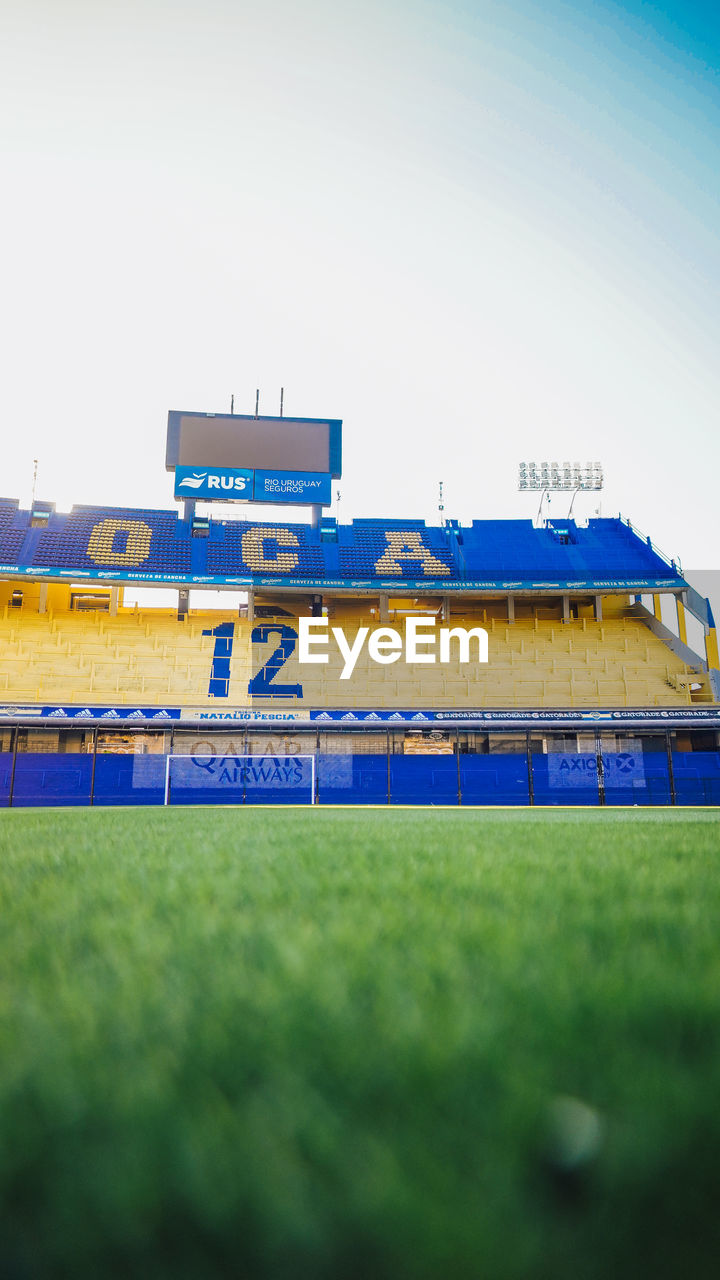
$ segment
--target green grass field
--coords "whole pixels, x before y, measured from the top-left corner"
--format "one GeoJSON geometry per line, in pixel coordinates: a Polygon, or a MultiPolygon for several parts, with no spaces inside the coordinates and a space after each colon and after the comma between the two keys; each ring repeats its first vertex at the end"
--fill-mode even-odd
{"type": "Polygon", "coordinates": [[[116,810],[7,810],[0,815],[0,1270],[3,1280],[85,1278],[348,1277],[352,1280],[594,1280],[716,1276],[720,1249],[720,815],[715,811],[116,810]]]}

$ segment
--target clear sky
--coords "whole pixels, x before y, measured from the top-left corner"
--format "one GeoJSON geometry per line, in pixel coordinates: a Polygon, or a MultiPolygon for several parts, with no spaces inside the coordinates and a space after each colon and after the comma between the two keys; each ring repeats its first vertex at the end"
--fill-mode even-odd
{"type": "MultiPolygon", "coordinates": [[[[262,412],[276,412],[282,384],[287,414],[343,417],[346,432],[340,518],[370,515],[436,517],[438,479],[444,481],[446,515],[463,519],[535,515],[536,501],[515,491],[518,460],[602,460],[607,475],[602,514],[623,513],[687,566],[716,568],[720,463],[718,420],[720,8],[694,0],[620,3],[599,0],[141,0],[5,0],[0,9],[0,136],[2,140],[0,327],[3,361],[3,495],[29,500],[34,456],[40,459],[38,494],[66,509],[74,502],[172,507],[164,450],[167,409],[224,410],[252,411],[259,386],[262,412]]],[[[577,502],[578,515],[593,514],[596,497],[577,502]]]]}

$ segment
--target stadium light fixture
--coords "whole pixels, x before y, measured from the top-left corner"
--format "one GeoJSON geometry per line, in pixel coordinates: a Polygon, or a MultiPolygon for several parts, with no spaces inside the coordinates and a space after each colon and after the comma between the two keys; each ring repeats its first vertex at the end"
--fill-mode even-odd
{"type": "Polygon", "coordinates": [[[598,461],[582,463],[535,461],[519,462],[518,487],[519,492],[541,492],[541,498],[536,520],[541,519],[543,501],[553,492],[573,492],[567,517],[570,518],[575,498],[580,491],[602,491],[604,481],[602,464],[598,461]]]}
{"type": "Polygon", "coordinates": [[[519,491],[540,491],[557,492],[578,490],[601,490],[603,486],[603,468],[599,461],[589,462],[582,464],[578,462],[544,462],[523,462],[519,463],[518,487],[519,491]]]}

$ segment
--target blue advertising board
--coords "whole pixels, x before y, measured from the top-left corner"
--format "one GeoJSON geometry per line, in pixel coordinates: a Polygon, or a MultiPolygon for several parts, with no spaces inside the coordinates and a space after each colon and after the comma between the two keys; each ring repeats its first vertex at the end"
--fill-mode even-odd
{"type": "Polygon", "coordinates": [[[244,468],[210,468],[179,466],[175,470],[174,497],[207,501],[250,501],[283,504],[328,505],[332,502],[330,473],[256,470],[244,468]]]}
{"type": "Polygon", "coordinates": [[[213,501],[247,501],[252,499],[254,471],[248,469],[226,468],[198,468],[183,466],[178,466],[175,471],[175,497],[213,501]]]}
{"type": "MultiPolygon", "coordinates": [[[[176,585],[196,585],[297,587],[315,591],[342,590],[350,592],[382,590],[434,592],[439,591],[450,594],[481,593],[491,590],[507,591],[512,590],[534,591],[548,589],[548,584],[537,582],[531,578],[511,584],[501,579],[487,580],[444,578],[402,579],[335,577],[312,574],[296,576],[280,573],[269,576],[259,574],[248,566],[244,574],[210,573],[192,573],[181,571],[144,570],[131,565],[115,568],[85,568],[70,564],[64,567],[30,564],[2,563],[0,571],[10,577],[72,581],[83,578],[92,581],[108,580],[176,585]]],[[[560,581],[552,585],[557,589],[576,591],[581,588],[590,591],[649,593],[674,590],[683,585],[684,579],[649,578],[615,579],[600,583],[595,579],[580,581],[560,581]]]]}
{"type": "Polygon", "coordinates": [[[254,501],[286,503],[315,504],[329,505],[332,501],[331,488],[331,477],[328,473],[279,471],[255,470],[254,501]]]}
{"type": "MultiPolygon", "coordinates": [[[[332,723],[346,728],[389,729],[405,725],[415,728],[434,726],[441,727],[534,730],[592,730],[605,728],[642,733],[677,728],[715,729],[720,727],[720,709],[716,706],[701,707],[564,709],[543,708],[538,710],[470,708],[461,710],[425,708],[387,709],[325,709],[297,707],[293,709],[273,710],[258,709],[254,705],[217,709],[204,705],[185,707],[82,705],[46,705],[14,702],[0,704],[0,722],[21,722],[31,719],[39,721],[97,721],[133,724],[172,722],[241,722],[261,724],[287,722],[314,724],[318,728],[332,723]]],[[[629,774],[638,767],[627,750],[616,754],[613,778],[623,771],[629,774]]],[[[558,775],[562,774],[562,756],[557,767],[558,775]]]]}

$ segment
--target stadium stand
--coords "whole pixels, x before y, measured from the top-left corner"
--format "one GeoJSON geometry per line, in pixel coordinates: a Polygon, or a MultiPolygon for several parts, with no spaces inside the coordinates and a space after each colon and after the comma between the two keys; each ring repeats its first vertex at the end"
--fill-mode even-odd
{"type": "Polygon", "coordinates": [[[461,576],[460,558],[454,557],[444,529],[428,529],[423,522],[408,522],[355,520],[350,528],[338,530],[339,563],[340,575],[347,578],[400,577],[414,577],[419,576],[451,578],[461,576]]]}
{"type": "MultiPolygon", "coordinates": [[[[615,615],[598,622],[584,618],[563,626],[560,620],[520,619],[511,625],[483,611],[472,619],[465,611],[448,619],[449,625],[483,623],[489,630],[493,661],[469,674],[459,660],[421,670],[409,664],[376,665],[364,650],[350,682],[341,679],[343,661],[336,647],[328,646],[328,666],[301,671],[294,653],[283,664],[283,679],[303,686],[303,700],[314,707],[376,707],[385,709],[426,705],[437,707],[498,707],[687,706],[712,700],[707,673],[694,671],[650,632],[639,626],[628,605],[615,604],[615,615]]],[[[207,701],[213,648],[212,628],[218,625],[219,614],[193,611],[185,623],[170,613],[129,611],[114,618],[100,612],[25,614],[20,619],[8,603],[0,616],[0,694],[32,698],[43,705],[57,700],[71,705],[108,699],[115,705],[143,702],[180,706],[207,701]]],[[[234,628],[233,674],[228,694],[236,705],[250,707],[254,701],[248,692],[253,624],[242,618],[229,622],[234,628]]],[[[332,608],[332,626],[342,626],[350,646],[354,643],[359,627],[378,625],[374,615],[345,615],[340,603],[332,608]]],[[[271,628],[266,642],[254,642],[257,655],[274,640],[271,628]]],[[[392,611],[390,623],[401,626],[402,620],[392,611]]],[[[294,695],[283,700],[295,705],[299,699],[294,695]]]]}
{"type": "Polygon", "coordinates": [[[276,575],[338,580],[391,580],[506,583],[604,584],[612,581],[683,585],[679,571],[620,519],[591,520],[586,529],[571,522],[539,530],[529,521],[474,521],[469,528],[427,526],[423,521],[355,520],[351,525],[333,527],[333,541],[324,540],[322,529],[296,523],[207,520],[207,537],[193,539],[190,524],[171,511],[77,506],[68,514],[52,512],[44,528],[32,528],[29,513],[18,512],[17,502],[0,501],[0,536],[5,569],[41,567],[72,571],[125,569],[129,578],[154,574],[168,576],[276,575]]]}
{"type": "Polygon", "coordinates": [[[86,507],[75,507],[67,517],[55,516],[48,528],[41,533],[33,550],[32,564],[72,569],[84,569],[115,566],[142,567],[144,571],[154,571],[167,574],[190,572],[191,563],[191,543],[175,512],[86,507]]]}
{"type": "Polygon", "coordinates": [[[323,552],[317,541],[317,532],[301,524],[267,525],[235,525],[227,523],[218,528],[211,523],[211,529],[215,535],[207,544],[207,573],[214,575],[253,573],[290,573],[321,578],[327,572],[323,552]]]}
{"type": "Polygon", "coordinates": [[[658,573],[665,576],[676,567],[664,562],[648,543],[641,540],[619,519],[591,519],[585,529],[571,521],[540,529],[534,528],[529,521],[476,521],[460,535],[465,572],[468,577],[513,578],[525,579],[542,578],[564,581],[575,579],[602,581],[614,578],[648,577],[658,573]]]}
{"type": "Polygon", "coordinates": [[[18,516],[18,502],[4,499],[0,499],[0,559],[4,562],[17,563],[25,537],[25,527],[15,527],[18,516]]]}
{"type": "MultiPolygon", "coordinates": [[[[172,788],[168,760],[180,756],[313,756],[316,800],[354,803],[720,803],[720,680],[713,613],[684,578],[679,568],[621,518],[533,525],[531,521],[477,521],[433,526],[414,520],[355,520],[345,526],[326,516],[315,528],[301,522],[179,518],[177,511],[89,506],[59,514],[49,502],[24,512],[14,500],[2,499],[0,511],[0,803],[162,803],[172,788]],[[342,679],[344,661],[337,646],[329,642],[327,665],[300,664],[298,652],[299,617],[312,615],[341,630],[351,646],[362,628],[403,627],[407,618],[420,614],[448,627],[486,628],[490,661],[461,662],[456,648],[447,664],[375,663],[364,646],[350,679],[342,679]],[[199,587],[244,590],[248,600],[239,610],[189,608],[188,590],[199,587]],[[131,584],[177,589],[177,608],[125,606],[124,593],[131,584]],[[687,645],[686,611],[694,615],[705,636],[698,653],[687,645]],[[673,633],[662,620],[661,596],[674,603],[678,626],[673,633]]],[[[214,804],[223,794],[206,777],[196,796],[214,804]]]]}

